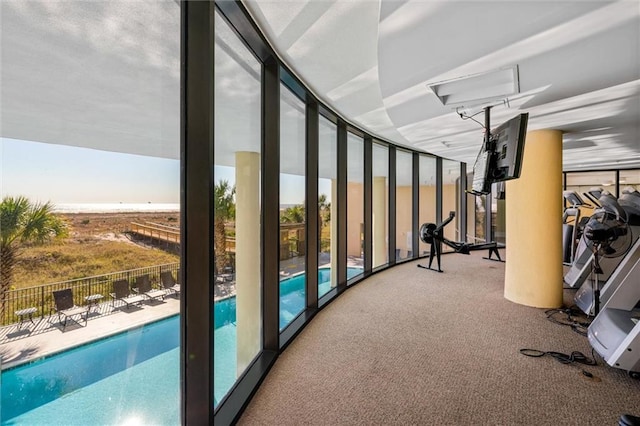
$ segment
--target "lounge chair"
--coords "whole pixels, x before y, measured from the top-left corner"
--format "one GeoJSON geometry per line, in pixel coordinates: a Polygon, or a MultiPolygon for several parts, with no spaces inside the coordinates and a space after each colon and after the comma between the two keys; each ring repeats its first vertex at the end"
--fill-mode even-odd
{"type": "Polygon", "coordinates": [[[80,323],[71,317],[79,315],[81,320],[84,314],[85,326],[87,325],[88,315],[89,311],[87,307],[81,307],[74,304],[73,299],[73,293],[71,288],[61,290],[52,292],[55,304],[54,310],[58,315],[59,322],[63,324],[63,331],[67,324],[68,319],[71,319],[80,325],[80,323]]]}
{"type": "Polygon", "coordinates": [[[166,271],[161,273],[161,281],[164,288],[167,294],[180,294],[180,284],[176,283],[171,271],[166,271]]]}
{"type": "Polygon", "coordinates": [[[128,310],[130,305],[135,303],[140,304],[144,301],[144,296],[140,295],[141,294],[133,295],[131,294],[128,280],[118,280],[113,282],[113,288],[114,292],[110,294],[113,299],[113,305],[115,308],[115,303],[117,300],[121,301],[125,303],[128,310]]]}
{"type": "Polygon", "coordinates": [[[156,299],[160,298],[164,299],[164,297],[168,292],[164,289],[153,289],[148,274],[144,274],[136,278],[136,287],[133,289],[139,294],[145,296],[149,299],[156,299]]]}

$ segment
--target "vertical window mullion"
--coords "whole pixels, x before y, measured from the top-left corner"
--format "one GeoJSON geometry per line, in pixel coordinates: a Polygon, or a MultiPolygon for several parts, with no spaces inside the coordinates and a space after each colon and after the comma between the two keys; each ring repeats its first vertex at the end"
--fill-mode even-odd
{"type": "Polygon", "coordinates": [[[263,239],[263,348],[266,350],[279,351],[279,215],[280,131],[280,83],[279,66],[277,60],[272,57],[265,62],[263,73],[263,154],[262,158],[263,176],[262,182],[263,200],[263,239]]]}
{"type": "Polygon", "coordinates": [[[420,157],[417,152],[413,152],[412,157],[412,216],[412,248],[413,258],[417,258],[419,255],[419,226],[420,228],[419,218],[420,196],[419,197],[420,187],[420,165],[419,161],[420,157]]]}
{"type": "Polygon", "coordinates": [[[213,128],[213,115],[214,20],[214,3],[202,2],[185,2],[181,5],[182,21],[182,108],[181,150],[182,154],[181,183],[182,191],[181,280],[185,283],[181,298],[182,423],[187,424],[211,424],[213,419],[213,322],[213,278],[214,274],[213,219],[213,128]]]}
{"type": "Polygon", "coordinates": [[[306,107],[306,198],[306,263],[307,267],[306,282],[306,307],[316,309],[318,305],[318,271],[319,235],[319,225],[318,220],[319,216],[318,199],[318,170],[319,122],[318,103],[314,100],[308,100],[306,107]]]}
{"type": "Polygon", "coordinates": [[[365,274],[371,272],[372,268],[372,249],[373,245],[372,220],[372,190],[373,186],[372,169],[372,160],[373,156],[372,151],[373,150],[372,139],[370,136],[365,136],[364,141],[364,268],[365,274]]]}
{"type": "Polygon", "coordinates": [[[396,196],[397,192],[396,187],[397,177],[396,170],[397,172],[396,161],[396,150],[394,146],[390,146],[389,149],[389,216],[388,234],[389,244],[389,264],[395,264],[397,260],[396,257],[396,231],[397,227],[396,222],[396,196]]]}
{"type": "Polygon", "coordinates": [[[347,275],[347,264],[346,260],[347,256],[347,134],[346,125],[343,121],[338,120],[337,136],[338,140],[338,166],[337,170],[338,200],[338,218],[337,222],[338,228],[338,251],[336,254],[338,257],[338,269],[337,273],[338,285],[339,290],[346,287],[347,275]]]}

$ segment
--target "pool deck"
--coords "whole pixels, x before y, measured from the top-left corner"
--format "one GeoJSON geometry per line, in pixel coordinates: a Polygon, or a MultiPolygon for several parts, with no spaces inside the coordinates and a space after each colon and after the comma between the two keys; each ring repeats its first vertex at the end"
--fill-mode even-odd
{"type": "Polygon", "coordinates": [[[2,370],[25,363],[95,340],[125,331],[152,322],[178,314],[180,310],[180,299],[174,295],[169,295],[163,300],[144,301],[141,306],[132,306],[128,309],[116,304],[115,309],[110,303],[103,303],[92,309],[87,322],[78,319],[79,324],[69,319],[64,330],[58,319],[57,315],[33,318],[34,324],[27,320],[19,327],[17,323],[0,328],[0,356],[2,370]]]}

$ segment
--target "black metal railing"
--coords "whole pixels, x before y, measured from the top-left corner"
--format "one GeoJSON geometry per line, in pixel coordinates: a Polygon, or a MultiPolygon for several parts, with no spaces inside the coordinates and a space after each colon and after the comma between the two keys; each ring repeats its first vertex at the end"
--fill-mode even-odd
{"type": "Polygon", "coordinates": [[[42,285],[8,291],[0,302],[0,325],[14,324],[20,320],[15,312],[29,308],[36,308],[37,310],[33,317],[50,315],[54,307],[53,292],[64,289],[72,288],[74,304],[80,306],[88,304],[85,299],[89,295],[101,294],[103,303],[112,299],[109,293],[113,293],[113,282],[119,280],[127,280],[131,287],[135,286],[135,278],[147,274],[150,278],[153,287],[161,288],[160,276],[161,272],[171,271],[177,281],[178,275],[179,263],[166,264],[140,268],[101,275],[42,285]]]}

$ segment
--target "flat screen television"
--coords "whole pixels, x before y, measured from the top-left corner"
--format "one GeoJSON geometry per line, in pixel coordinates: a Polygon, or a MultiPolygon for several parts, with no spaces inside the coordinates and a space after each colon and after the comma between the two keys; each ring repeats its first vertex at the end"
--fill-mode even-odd
{"type": "Polygon", "coordinates": [[[492,131],[488,143],[484,142],[474,165],[474,174],[471,193],[479,195],[491,193],[491,184],[498,182],[502,182],[520,177],[522,166],[522,161],[528,121],[528,113],[523,113],[505,122],[492,131]]]}

